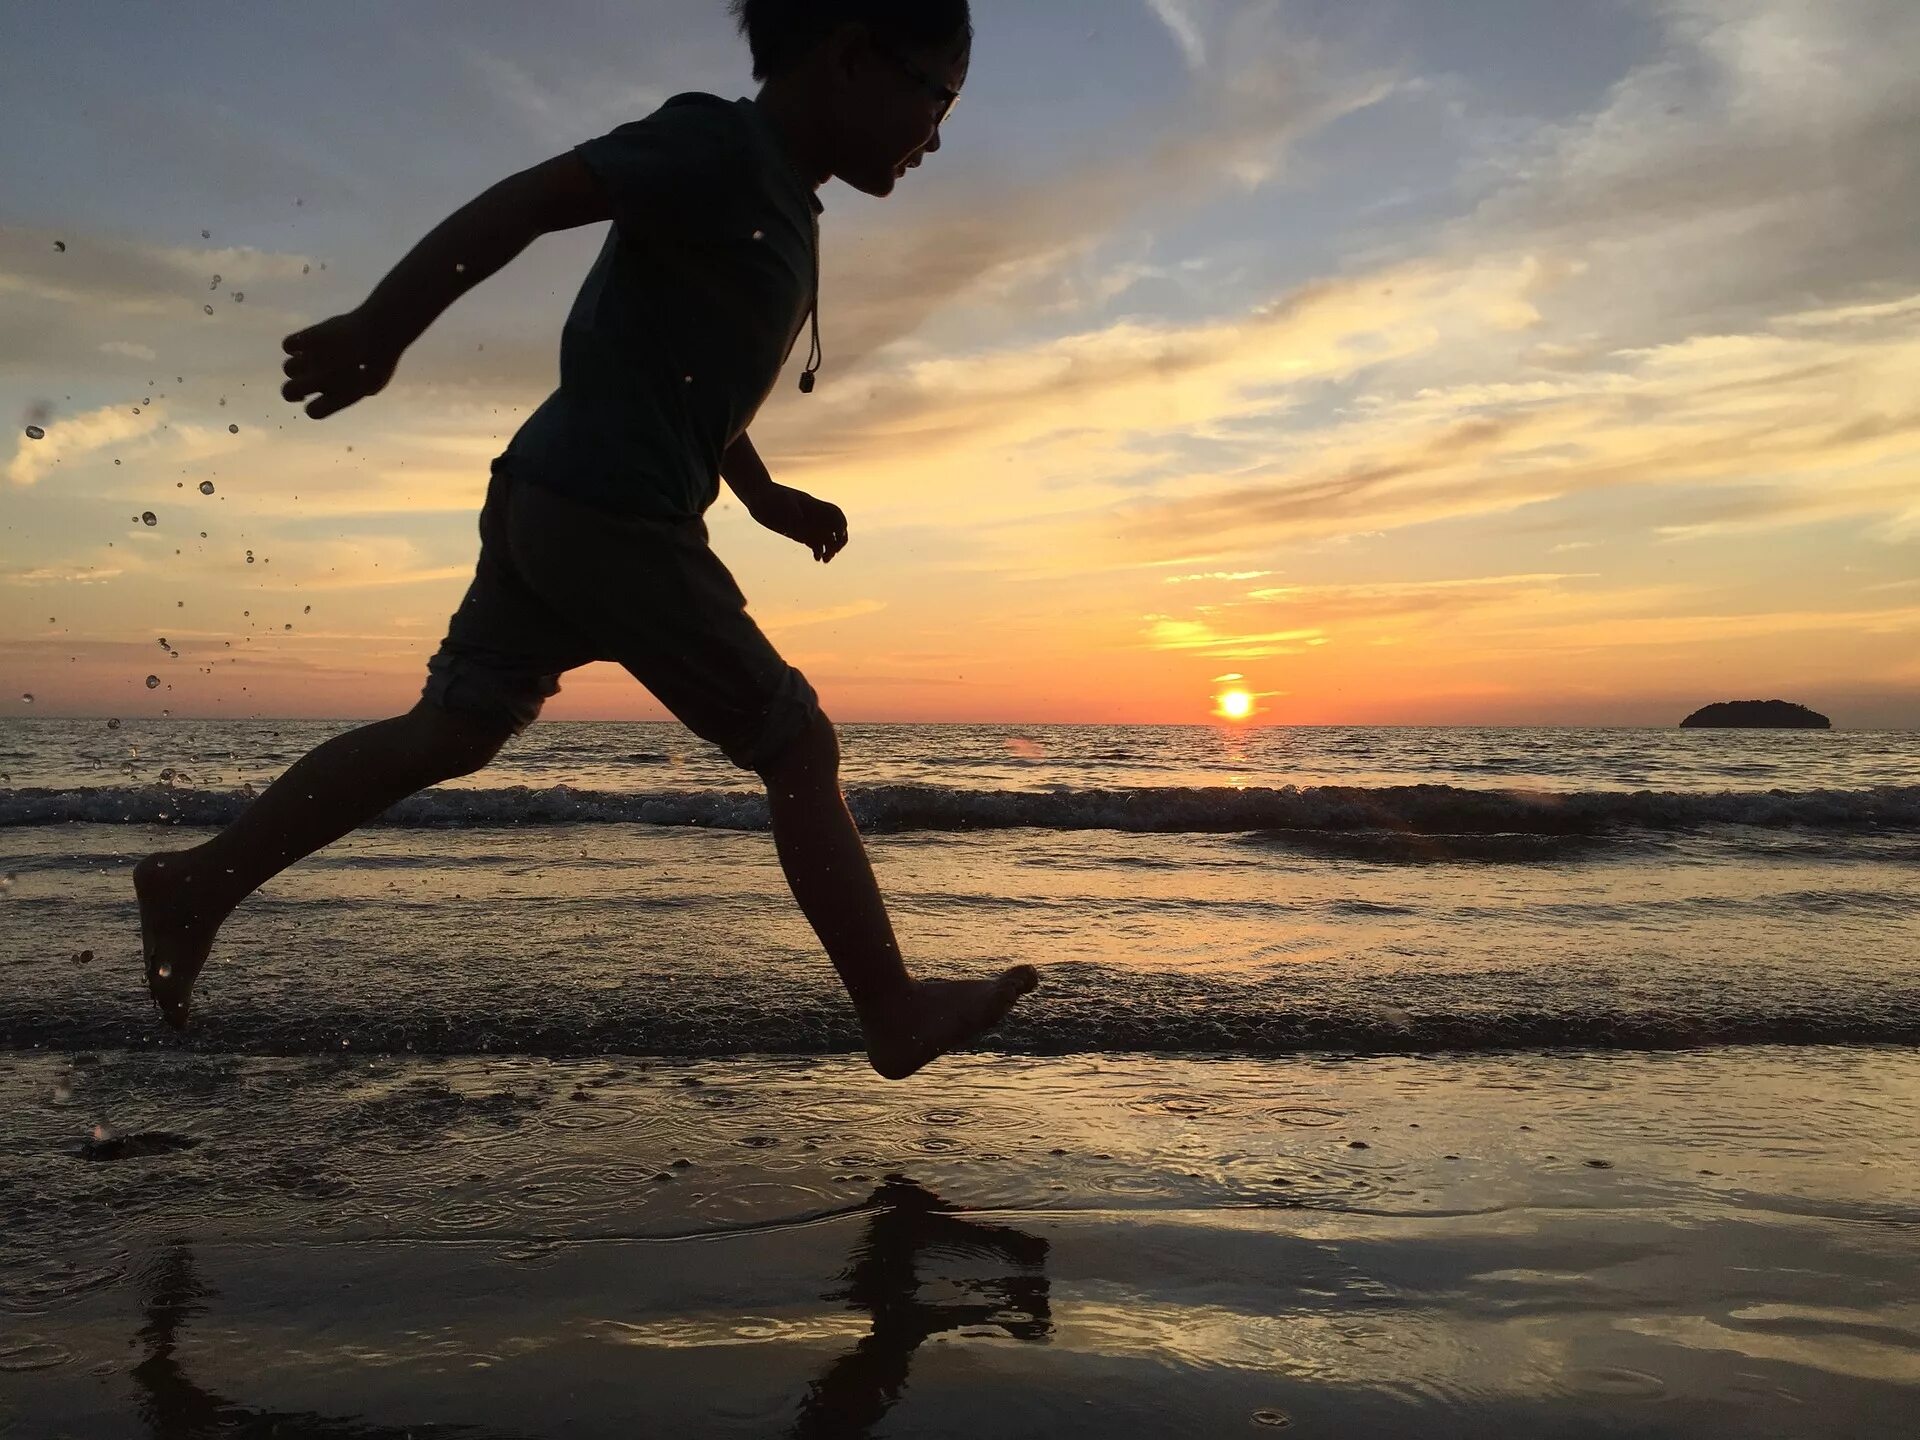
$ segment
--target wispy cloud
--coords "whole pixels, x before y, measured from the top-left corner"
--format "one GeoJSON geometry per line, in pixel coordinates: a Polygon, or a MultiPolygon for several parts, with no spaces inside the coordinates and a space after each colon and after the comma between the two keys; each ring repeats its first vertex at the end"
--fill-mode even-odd
{"type": "Polygon", "coordinates": [[[1164,24],[1178,45],[1189,68],[1196,71],[1203,69],[1206,63],[1206,49],[1204,40],[1189,0],[1146,0],[1152,14],[1164,24]]]}

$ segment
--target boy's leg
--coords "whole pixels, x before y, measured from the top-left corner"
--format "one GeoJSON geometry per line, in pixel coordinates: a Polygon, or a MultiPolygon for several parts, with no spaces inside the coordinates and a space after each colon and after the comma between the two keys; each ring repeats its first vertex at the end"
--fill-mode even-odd
{"type": "Polygon", "coordinates": [[[253,890],[286,867],[372,819],[413,792],[484,767],[512,732],[505,722],[449,711],[424,701],[407,714],[349,731],[330,739],[295,763],[220,834],[192,849],[151,855],[136,865],[133,876],[140,912],[148,986],[169,1025],[185,1027],[191,989],[223,920],[253,890]]]}
{"type": "Polygon", "coordinates": [[[816,713],[813,723],[760,773],[766,782],[776,848],[791,889],[839,973],[857,1009],[873,1067],[886,1078],[903,1078],[994,1025],[1038,980],[1032,965],[1018,965],[985,979],[916,981],[906,971],[866,850],[839,788],[837,738],[827,717],[816,713]]]}

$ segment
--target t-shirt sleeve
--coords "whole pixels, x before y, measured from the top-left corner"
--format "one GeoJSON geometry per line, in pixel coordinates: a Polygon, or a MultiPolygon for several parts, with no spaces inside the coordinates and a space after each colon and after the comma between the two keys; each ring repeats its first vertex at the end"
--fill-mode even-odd
{"type": "Polygon", "coordinates": [[[624,230],[692,239],[712,231],[733,188],[727,183],[738,162],[738,142],[698,106],[667,107],[574,147],[604,188],[615,223],[624,230]]]}

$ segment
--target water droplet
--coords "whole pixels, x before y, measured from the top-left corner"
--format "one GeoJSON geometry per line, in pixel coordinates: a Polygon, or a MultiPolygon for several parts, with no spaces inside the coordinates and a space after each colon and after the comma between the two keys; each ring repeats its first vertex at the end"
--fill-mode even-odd
{"type": "Polygon", "coordinates": [[[215,274],[212,278],[210,285],[210,289],[217,289],[222,282],[222,278],[219,274],[215,274]]]}
{"type": "Polygon", "coordinates": [[[169,648],[168,643],[165,637],[159,637],[159,644],[161,648],[165,649],[169,648]]]}
{"type": "Polygon", "coordinates": [[[26,692],[22,694],[22,701],[25,703],[31,704],[34,698],[31,692],[26,692]]]}
{"type": "Polygon", "coordinates": [[[172,968],[170,964],[166,963],[162,963],[156,967],[156,973],[159,978],[165,979],[170,977],[172,973],[172,968]]]}
{"type": "Polygon", "coordinates": [[[204,306],[203,307],[204,313],[208,315],[213,315],[213,307],[209,304],[204,306]]]}
{"type": "MultiPolygon", "coordinates": [[[[214,493],[215,487],[211,480],[203,480],[199,485],[199,492],[204,495],[210,495],[214,493]]],[[[202,532],[203,539],[206,532],[202,532]]]]}
{"type": "Polygon", "coordinates": [[[27,438],[36,440],[44,438],[45,432],[41,426],[35,425],[29,425],[25,427],[25,433],[27,438]]]}
{"type": "Polygon", "coordinates": [[[210,239],[210,231],[204,228],[201,233],[203,239],[210,239]]]}
{"type": "Polygon", "coordinates": [[[151,689],[158,688],[160,681],[157,675],[150,674],[146,678],[145,683],[147,688],[151,689]]]}
{"type": "Polygon", "coordinates": [[[287,631],[291,631],[293,627],[290,622],[285,624],[283,628],[287,631]]]}
{"type": "Polygon", "coordinates": [[[54,246],[57,252],[64,253],[67,247],[64,241],[56,240],[54,246]]]}
{"type": "Polygon", "coordinates": [[[107,728],[112,729],[120,728],[121,722],[118,718],[111,718],[107,723],[107,728]]]}
{"type": "Polygon", "coordinates": [[[303,264],[302,271],[303,275],[310,273],[310,264],[303,264]]]}
{"type": "Polygon", "coordinates": [[[227,403],[226,397],[223,396],[218,399],[218,406],[225,407],[227,403]]]}
{"type": "Polygon", "coordinates": [[[199,533],[199,537],[205,539],[203,538],[208,538],[208,532],[203,531],[199,533]]]}
{"type": "Polygon", "coordinates": [[[132,413],[137,415],[141,412],[140,407],[136,406],[132,408],[132,413]]]}
{"type": "Polygon", "coordinates": [[[235,291],[231,296],[236,303],[244,301],[244,292],[239,291],[235,291]]]}
{"type": "Polygon", "coordinates": [[[757,241],[764,239],[764,231],[761,229],[755,229],[752,233],[752,238],[757,241]]]}
{"type": "Polygon", "coordinates": [[[245,559],[247,564],[255,563],[255,558],[252,552],[250,550],[246,552],[245,559]]]}
{"type": "Polygon", "coordinates": [[[150,527],[157,525],[157,518],[154,512],[150,511],[146,511],[142,513],[141,519],[144,524],[150,527]]]}
{"type": "Polygon", "coordinates": [[[237,434],[239,430],[237,423],[230,423],[228,428],[230,434],[237,434]]]}
{"type": "Polygon", "coordinates": [[[303,608],[303,613],[310,613],[312,608],[310,603],[303,608]]]}
{"type": "Polygon", "coordinates": [[[457,274],[463,274],[466,268],[463,262],[455,262],[454,269],[457,274]]]}

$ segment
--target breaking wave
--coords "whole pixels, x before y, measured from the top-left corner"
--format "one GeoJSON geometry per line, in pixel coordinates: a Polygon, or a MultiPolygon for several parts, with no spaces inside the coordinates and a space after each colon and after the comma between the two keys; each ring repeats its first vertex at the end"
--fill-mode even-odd
{"type": "MultiPolygon", "coordinates": [[[[1416,835],[1586,836],[1633,829],[1686,830],[1710,825],[1839,830],[1920,829],[1920,785],[1793,791],[1520,791],[1432,785],[1252,788],[1208,787],[1099,788],[1010,791],[899,784],[848,787],[847,802],[861,828],[870,832],[998,830],[1016,828],[1184,833],[1281,832],[1385,832],[1416,835]]],[[[424,828],[490,828],[594,824],[627,824],[749,830],[768,829],[767,805],[760,791],[596,790],[560,786],[430,790],[401,801],[374,824],[424,828]]],[[[0,790],[0,825],[105,824],[225,825],[235,819],[253,792],[150,785],[0,790]]]]}

